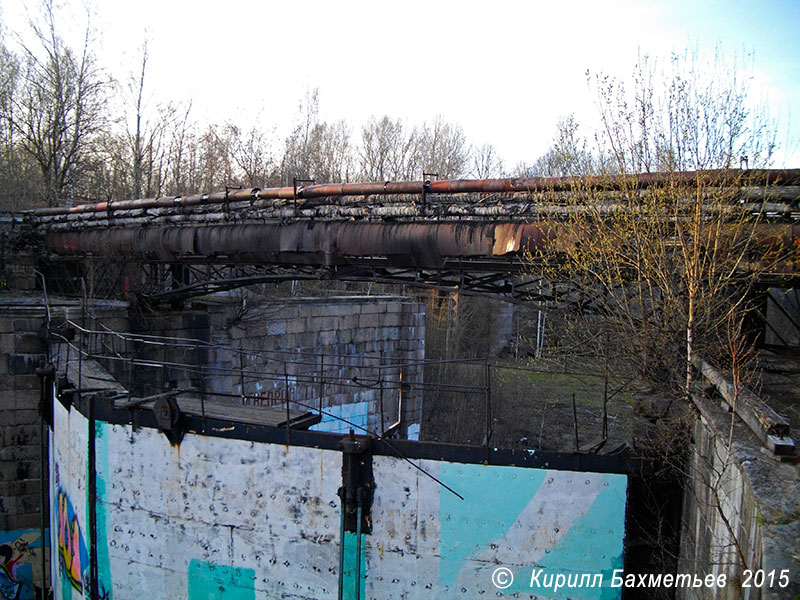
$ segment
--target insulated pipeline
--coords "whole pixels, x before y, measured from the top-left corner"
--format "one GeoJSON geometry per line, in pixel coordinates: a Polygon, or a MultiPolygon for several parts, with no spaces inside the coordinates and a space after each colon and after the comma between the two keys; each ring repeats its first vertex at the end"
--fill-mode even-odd
{"type": "Polygon", "coordinates": [[[691,171],[675,173],[649,173],[629,176],[591,177],[508,178],[494,179],[446,180],[352,183],[330,183],[306,186],[238,189],[202,194],[144,199],[123,200],[33,209],[30,213],[37,217],[90,213],[111,213],[122,210],[200,206],[245,201],[270,200],[302,200],[327,197],[417,194],[503,193],[559,191],[590,188],[612,190],[641,189],[656,185],[687,184],[695,183],[707,186],[729,186],[800,185],[800,169],[788,169],[751,171],[727,169],[707,171],[691,171]]]}

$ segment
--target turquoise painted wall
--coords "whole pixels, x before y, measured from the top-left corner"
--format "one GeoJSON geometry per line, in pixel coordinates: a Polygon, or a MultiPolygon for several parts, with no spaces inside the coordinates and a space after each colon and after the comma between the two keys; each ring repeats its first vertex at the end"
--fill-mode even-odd
{"type": "Polygon", "coordinates": [[[189,564],[187,575],[188,600],[255,600],[255,570],[239,568],[193,559],[189,564]]]}
{"type": "Polygon", "coordinates": [[[419,461],[419,466],[442,482],[443,486],[397,459],[375,456],[376,496],[372,534],[367,541],[367,597],[398,598],[503,596],[559,600],[620,598],[621,590],[610,586],[612,571],[623,567],[627,482],[624,475],[558,471],[505,466],[419,461]],[[589,584],[555,589],[554,581],[589,584]],[[498,570],[502,571],[500,579],[494,579],[498,570]]]}

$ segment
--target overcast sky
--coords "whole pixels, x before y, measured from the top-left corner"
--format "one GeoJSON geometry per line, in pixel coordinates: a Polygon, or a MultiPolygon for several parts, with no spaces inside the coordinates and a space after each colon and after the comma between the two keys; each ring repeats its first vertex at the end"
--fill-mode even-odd
{"type": "MultiPolygon", "coordinates": [[[[245,125],[256,118],[264,126],[275,126],[280,137],[286,136],[306,89],[319,87],[321,118],[329,120],[344,118],[356,127],[372,115],[386,114],[416,123],[441,115],[462,125],[471,143],[492,142],[509,168],[520,161],[532,162],[548,148],[559,117],[574,113],[579,121],[591,122],[596,113],[586,79],[586,70],[624,76],[631,73],[639,52],[662,59],[691,45],[712,54],[717,47],[730,59],[747,52],[755,53],[751,97],[766,100],[771,114],[779,119],[780,135],[793,137],[790,156],[780,155],[776,166],[800,167],[800,125],[800,8],[800,0],[555,1],[547,2],[444,2],[411,0],[397,3],[335,1],[315,2],[138,0],[97,3],[92,7],[102,61],[120,81],[137,69],[143,40],[149,39],[150,60],[147,83],[151,102],[192,100],[194,118],[219,122],[231,120],[245,125]]],[[[4,31],[24,30],[26,4],[20,0],[0,0],[4,31]]],[[[85,18],[81,2],[73,1],[75,19],[63,19],[71,33],[80,33],[85,18]]]]}

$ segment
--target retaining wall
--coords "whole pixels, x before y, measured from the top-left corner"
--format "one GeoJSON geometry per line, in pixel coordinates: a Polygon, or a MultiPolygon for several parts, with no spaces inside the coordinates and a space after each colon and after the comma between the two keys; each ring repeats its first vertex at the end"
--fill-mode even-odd
{"type": "Polygon", "coordinates": [[[67,407],[55,401],[51,459],[52,543],[63,559],[53,566],[56,598],[74,598],[86,595],[92,549],[87,444],[96,444],[96,556],[100,598],[159,597],[198,599],[294,598],[319,600],[338,597],[340,543],[344,542],[344,598],[417,599],[506,595],[529,598],[615,598],[621,590],[610,588],[611,570],[622,567],[627,478],[621,475],[509,466],[459,463],[452,460],[414,459],[415,467],[399,456],[373,455],[374,493],[369,534],[362,532],[359,556],[357,533],[340,534],[341,503],[336,491],[342,483],[342,453],[334,448],[338,436],[326,433],[311,434],[315,448],[239,438],[216,424],[217,436],[187,433],[179,445],[170,445],[165,436],[137,416],[138,426],[96,420],[93,441],[84,405],[67,407]],[[552,590],[553,577],[585,574],[600,577],[593,588],[552,590]],[[502,591],[493,583],[493,574],[500,566],[508,569],[515,581],[502,591]],[[530,587],[534,568],[548,577],[537,576],[535,589],[530,587]],[[359,570],[359,594],[354,584],[359,570]]]}
{"type": "Polygon", "coordinates": [[[782,462],[765,449],[753,432],[737,418],[708,401],[702,400],[704,409],[694,424],[684,499],[683,524],[678,572],[718,576],[725,575],[725,587],[682,588],[677,597],[693,600],[708,599],[776,600],[800,597],[800,565],[797,554],[800,543],[800,481],[797,464],[782,462]]]}
{"type": "MultiPolygon", "coordinates": [[[[0,599],[33,600],[36,587],[42,587],[42,562],[41,507],[42,485],[47,489],[47,469],[42,482],[42,446],[44,450],[44,464],[47,464],[47,439],[42,443],[39,411],[41,384],[35,370],[44,365],[46,357],[43,332],[48,318],[42,295],[7,295],[0,296],[0,439],[2,443],[0,450],[0,562],[0,599]]],[[[80,321],[88,309],[98,320],[111,326],[127,328],[124,317],[126,303],[96,303],[83,308],[80,302],[51,299],[49,317],[53,326],[67,318],[80,321]]],[[[49,553],[45,551],[45,560],[49,562],[49,553]]]]}

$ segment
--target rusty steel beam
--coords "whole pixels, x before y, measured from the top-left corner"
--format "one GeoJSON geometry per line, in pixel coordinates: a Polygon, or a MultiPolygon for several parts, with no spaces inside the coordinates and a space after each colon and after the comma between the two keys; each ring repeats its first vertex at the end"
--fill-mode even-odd
{"type": "Polygon", "coordinates": [[[333,183],[296,187],[257,188],[228,190],[220,192],[171,197],[112,201],[98,203],[33,209],[30,213],[37,217],[90,213],[112,213],[119,210],[180,207],[221,204],[229,202],[282,199],[286,200],[344,196],[356,196],[425,194],[502,193],[563,191],[588,188],[610,190],[641,189],[657,185],[686,184],[702,184],[706,186],[729,186],[800,185],[800,169],[765,170],[751,171],[729,169],[722,170],[669,173],[651,173],[627,176],[599,177],[566,177],[415,181],[356,183],[333,183]]]}

